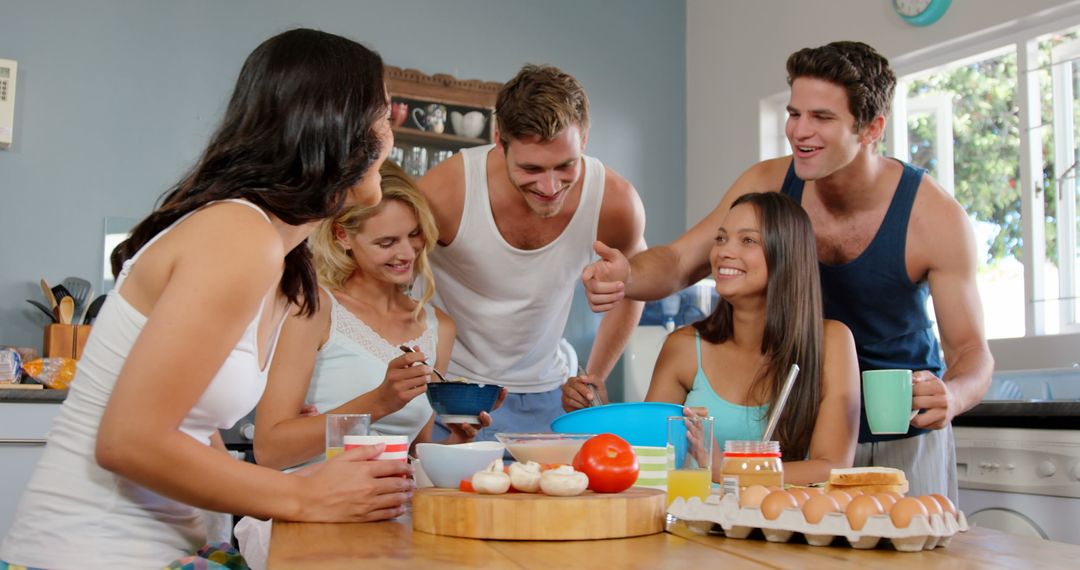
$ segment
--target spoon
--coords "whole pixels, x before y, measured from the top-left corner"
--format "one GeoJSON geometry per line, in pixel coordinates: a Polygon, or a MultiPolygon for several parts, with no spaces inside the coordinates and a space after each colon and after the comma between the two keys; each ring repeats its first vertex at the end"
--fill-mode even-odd
{"type": "Polygon", "coordinates": [[[762,441],[771,441],[771,438],[778,424],[779,419],[800,369],[797,364],[792,364],[775,404],[770,411],[769,417],[762,441]]]}
{"type": "Polygon", "coordinates": [[[69,296],[65,296],[60,300],[58,309],[60,324],[71,324],[74,311],[74,302],[73,298],[69,296]]]}
{"type": "MultiPolygon", "coordinates": [[[[590,384],[585,384],[589,392],[590,407],[598,407],[603,405],[594,387],[590,384]]],[[[578,376],[586,376],[588,373],[583,367],[579,366],[578,369],[578,376]]]]}
{"type": "MultiPolygon", "coordinates": [[[[432,367],[432,369],[435,374],[439,379],[440,382],[449,382],[438,370],[432,367]]],[[[416,351],[406,345],[402,345],[398,348],[406,353],[411,353],[416,351]]],[[[420,361],[421,364],[428,365],[427,361],[420,361]]]]}
{"type": "Polygon", "coordinates": [[[57,306],[57,300],[46,280],[43,277],[40,281],[40,286],[45,298],[50,304],[50,308],[54,310],[57,306]]]}

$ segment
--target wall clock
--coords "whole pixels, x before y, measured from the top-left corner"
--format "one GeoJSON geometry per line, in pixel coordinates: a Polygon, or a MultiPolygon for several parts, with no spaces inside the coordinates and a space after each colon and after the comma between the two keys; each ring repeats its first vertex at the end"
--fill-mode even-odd
{"type": "Polygon", "coordinates": [[[950,6],[952,0],[892,0],[894,10],[906,23],[916,26],[928,26],[941,18],[950,6]]]}

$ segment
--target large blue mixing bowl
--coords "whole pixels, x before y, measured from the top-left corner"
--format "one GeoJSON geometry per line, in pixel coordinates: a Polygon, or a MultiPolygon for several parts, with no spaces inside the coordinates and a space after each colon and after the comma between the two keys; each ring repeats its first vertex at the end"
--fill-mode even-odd
{"type": "Polygon", "coordinates": [[[635,402],[633,403],[618,403],[577,410],[556,418],[551,425],[552,432],[561,433],[612,433],[621,437],[634,446],[642,446],[665,447],[667,438],[667,418],[673,416],[683,416],[682,405],[657,402],[635,402]]]}

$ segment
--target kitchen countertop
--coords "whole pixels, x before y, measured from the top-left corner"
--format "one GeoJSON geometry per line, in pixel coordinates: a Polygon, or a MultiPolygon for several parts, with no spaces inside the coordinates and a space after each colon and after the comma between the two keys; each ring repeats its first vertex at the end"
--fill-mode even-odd
{"type": "Polygon", "coordinates": [[[65,399],[68,393],[67,389],[62,390],[40,389],[35,390],[21,389],[4,389],[0,388],[0,402],[23,402],[46,403],[60,403],[65,399]]]}
{"type": "Polygon", "coordinates": [[[605,570],[639,568],[713,567],[790,568],[888,568],[929,570],[939,568],[1059,567],[1080,564],[1080,546],[1012,535],[978,527],[956,535],[948,547],[908,554],[884,547],[860,551],[846,546],[814,547],[804,543],[778,544],[759,539],[740,540],[697,533],[681,523],[669,525],[668,532],[633,538],[586,541],[553,541],[547,542],[480,540],[438,536],[413,531],[408,516],[394,521],[364,524],[335,524],[274,522],[268,564],[269,569],[294,568],[458,568],[594,568],[605,570]]]}
{"type": "Polygon", "coordinates": [[[954,425],[976,427],[1005,427],[1047,429],[1080,429],[1080,401],[1072,400],[994,400],[983,402],[953,419],[954,425]]]}

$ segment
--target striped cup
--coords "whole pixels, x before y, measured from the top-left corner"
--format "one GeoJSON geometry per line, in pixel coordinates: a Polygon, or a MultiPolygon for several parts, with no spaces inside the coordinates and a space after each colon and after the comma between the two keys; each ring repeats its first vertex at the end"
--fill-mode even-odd
{"type": "Polygon", "coordinates": [[[344,437],[344,450],[348,450],[363,445],[373,445],[381,443],[385,444],[385,449],[380,455],[374,458],[374,460],[396,460],[404,462],[408,460],[408,437],[403,435],[370,435],[360,436],[348,435],[344,437]]]}
{"type": "Polygon", "coordinates": [[[638,460],[640,471],[634,486],[662,490],[666,491],[667,483],[667,459],[665,447],[634,446],[633,448],[638,460]]]}

